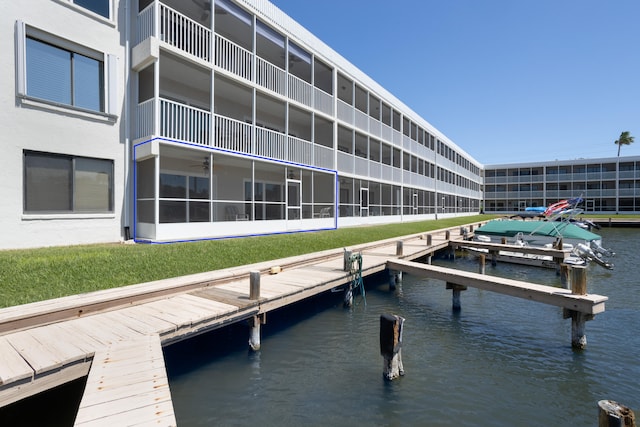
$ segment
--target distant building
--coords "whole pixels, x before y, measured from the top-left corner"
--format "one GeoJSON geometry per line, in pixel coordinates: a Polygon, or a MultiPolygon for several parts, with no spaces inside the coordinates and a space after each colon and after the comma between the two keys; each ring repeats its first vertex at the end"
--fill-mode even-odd
{"type": "Polygon", "coordinates": [[[588,213],[640,213],[640,156],[591,159],[583,159],[529,163],[490,165],[484,166],[484,208],[487,213],[499,213],[523,211],[526,207],[547,206],[560,200],[581,196],[585,201],[579,206],[588,213]]]}

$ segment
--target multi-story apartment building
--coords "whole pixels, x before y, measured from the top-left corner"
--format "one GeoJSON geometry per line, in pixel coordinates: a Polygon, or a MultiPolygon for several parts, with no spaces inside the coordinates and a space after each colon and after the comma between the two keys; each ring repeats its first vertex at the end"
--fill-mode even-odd
{"type": "Polygon", "coordinates": [[[583,159],[514,164],[489,165],[484,167],[484,208],[487,213],[515,212],[524,210],[527,206],[547,206],[560,200],[575,197],[582,197],[585,203],[581,206],[586,212],[613,213],[640,213],[640,156],[617,158],[583,159]]]}
{"type": "Polygon", "coordinates": [[[482,165],[398,99],[266,0],[36,0],[29,2],[4,2],[0,7],[0,47],[12,64],[0,71],[3,137],[0,167],[6,176],[0,189],[4,202],[0,210],[3,233],[0,248],[11,248],[115,241],[132,238],[138,241],[161,242],[323,229],[360,224],[407,221],[478,212],[482,199],[482,165]]]}

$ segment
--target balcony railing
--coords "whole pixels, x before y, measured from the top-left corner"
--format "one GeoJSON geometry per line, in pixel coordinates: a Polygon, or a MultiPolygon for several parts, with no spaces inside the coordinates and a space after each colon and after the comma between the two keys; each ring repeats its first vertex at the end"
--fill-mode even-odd
{"type": "Polygon", "coordinates": [[[238,76],[248,80],[252,80],[252,75],[253,53],[216,34],[215,37],[215,64],[220,67],[238,76]]]}
{"type": "Polygon", "coordinates": [[[252,153],[252,136],[251,125],[240,121],[217,115],[215,115],[215,133],[212,145],[225,150],[249,154],[252,153]]]}
{"type": "Polygon", "coordinates": [[[150,37],[156,37],[174,47],[182,51],[201,59],[205,61],[210,61],[211,55],[211,30],[173,9],[159,2],[153,2],[139,13],[137,19],[136,43],[139,43],[150,37]]]}
{"type": "Polygon", "coordinates": [[[160,98],[158,114],[156,114],[156,99],[151,99],[138,104],[136,111],[136,138],[146,138],[156,136],[161,136],[171,139],[205,145],[210,145],[211,135],[211,112],[172,101],[160,98]]]}
{"type": "Polygon", "coordinates": [[[329,115],[333,115],[334,110],[333,103],[333,96],[329,94],[318,88],[314,88],[314,103],[316,109],[329,115]]]}
{"type": "Polygon", "coordinates": [[[285,84],[286,80],[286,72],[280,68],[259,57],[256,57],[256,83],[261,86],[271,90],[281,95],[286,95],[286,88],[285,84]]]}
{"type": "Polygon", "coordinates": [[[192,107],[172,101],[160,99],[160,132],[161,136],[171,139],[206,145],[210,144],[211,129],[210,124],[211,115],[209,111],[204,110],[192,107]]]}
{"type": "Polygon", "coordinates": [[[196,22],[175,10],[170,8],[164,4],[160,4],[160,39],[175,47],[196,57],[206,61],[210,61],[211,56],[211,30],[196,22]]]}
{"type": "Polygon", "coordinates": [[[309,107],[313,107],[312,96],[313,98],[313,88],[310,84],[299,78],[295,76],[290,74],[288,77],[288,97],[309,107]]]}

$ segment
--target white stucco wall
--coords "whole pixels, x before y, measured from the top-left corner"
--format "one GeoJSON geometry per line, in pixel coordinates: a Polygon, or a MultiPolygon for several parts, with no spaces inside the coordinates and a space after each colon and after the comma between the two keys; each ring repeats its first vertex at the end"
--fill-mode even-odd
{"type": "MultiPolygon", "coordinates": [[[[3,65],[0,69],[0,126],[2,134],[0,141],[0,249],[118,241],[122,239],[123,218],[125,134],[122,120],[125,76],[125,56],[124,39],[120,34],[118,24],[115,19],[111,21],[95,16],[63,0],[30,0],[26,2],[3,1],[0,5],[0,51],[3,56],[3,65]],[[16,81],[16,21],[22,21],[27,25],[103,53],[117,56],[117,117],[109,119],[104,115],[78,114],[66,108],[55,108],[42,103],[24,100],[17,95],[16,81]],[[113,214],[87,215],[23,215],[23,150],[30,150],[114,160],[114,210],[113,214]]],[[[116,16],[124,17],[124,2],[112,1],[116,16]]]]}

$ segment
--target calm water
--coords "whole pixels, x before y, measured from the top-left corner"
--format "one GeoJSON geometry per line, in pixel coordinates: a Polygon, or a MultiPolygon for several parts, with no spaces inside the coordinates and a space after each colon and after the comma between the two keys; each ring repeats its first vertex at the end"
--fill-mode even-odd
{"type": "MultiPolygon", "coordinates": [[[[340,425],[521,426],[597,425],[597,400],[613,399],[640,413],[640,303],[639,230],[602,229],[604,244],[617,252],[613,272],[594,265],[588,269],[588,292],[609,296],[605,312],[586,324],[587,350],[575,351],[570,347],[571,321],[563,319],[559,308],[470,288],[462,294],[462,312],[454,314],[451,309],[451,291],[445,291],[443,282],[422,280],[406,275],[401,286],[391,293],[384,277],[367,281],[366,307],[362,302],[351,309],[342,308],[341,294],[333,294],[268,315],[262,330],[262,350],[254,354],[247,351],[248,331],[245,325],[236,325],[165,349],[175,410],[179,426],[244,425],[340,425]],[[406,317],[403,345],[405,376],[392,383],[382,379],[382,358],[379,353],[379,316],[386,312],[406,317]]],[[[554,271],[501,264],[494,268],[487,264],[487,274],[501,275],[534,282],[560,285],[554,271]]],[[[440,260],[433,263],[477,272],[475,258],[459,256],[455,262],[440,260]]]]}

